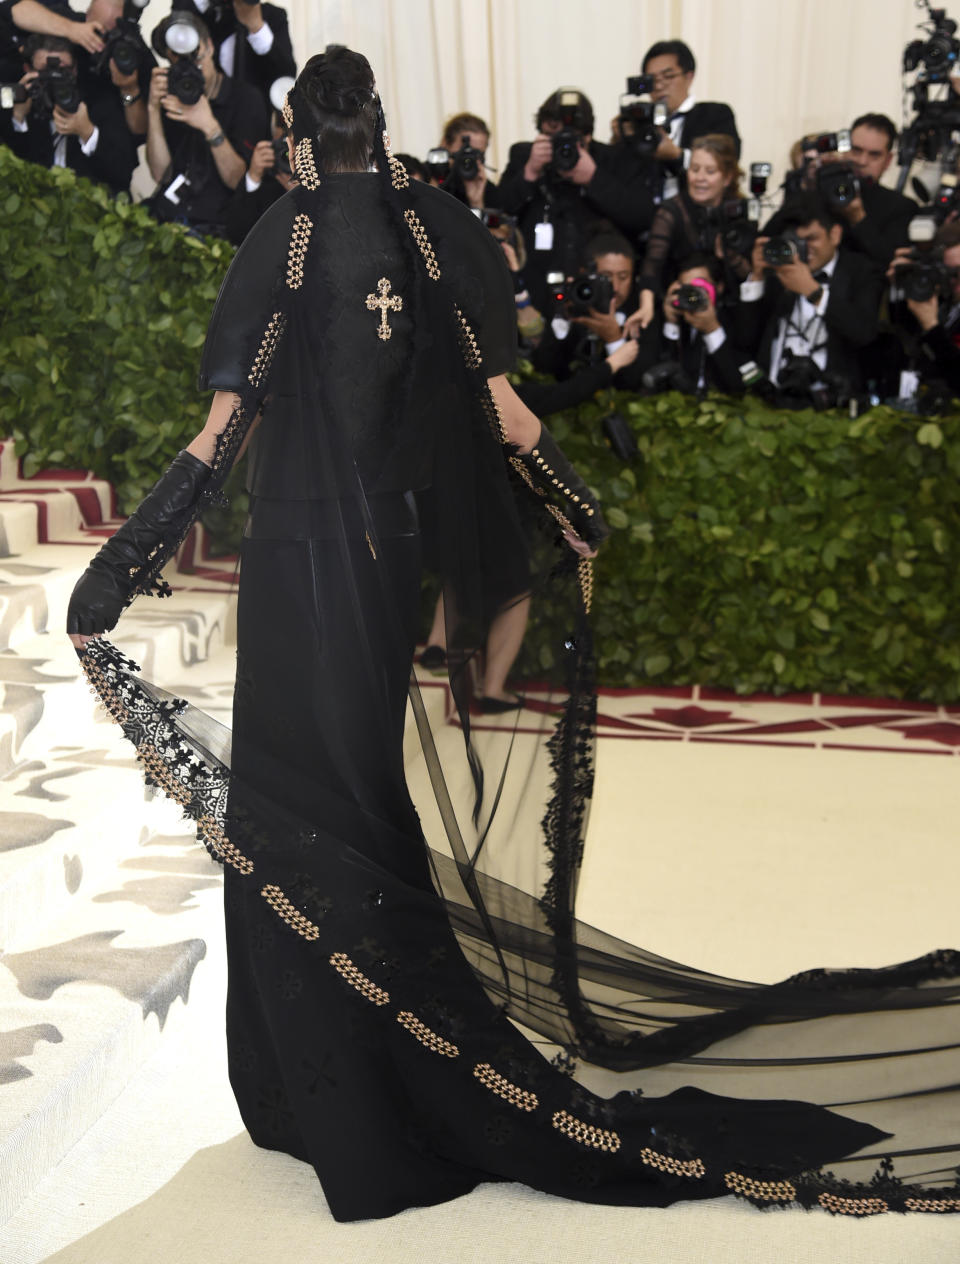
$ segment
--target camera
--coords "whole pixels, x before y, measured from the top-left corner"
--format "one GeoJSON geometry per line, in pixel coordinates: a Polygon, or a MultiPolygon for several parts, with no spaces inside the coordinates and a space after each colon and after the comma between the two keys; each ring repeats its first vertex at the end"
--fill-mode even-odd
{"type": "Polygon", "coordinates": [[[554,172],[565,173],[572,170],[577,164],[580,155],[579,146],[584,136],[591,126],[582,93],[575,89],[562,89],[556,95],[557,99],[556,114],[561,124],[561,130],[552,137],[553,152],[550,167],[554,172]]]}
{"type": "Polygon", "coordinates": [[[556,171],[562,173],[572,170],[576,165],[580,157],[579,145],[582,138],[581,134],[571,128],[564,127],[560,132],[554,135],[552,139],[553,151],[551,166],[556,171]]]}
{"type": "Polygon", "coordinates": [[[448,149],[441,147],[436,147],[428,150],[424,163],[428,170],[430,178],[441,182],[449,176],[450,166],[450,155],[448,149]]]}
{"type": "Polygon", "coordinates": [[[292,169],[289,160],[289,155],[286,137],[281,137],[270,141],[275,160],[274,172],[288,176],[292,175],[292,169]]]}
{"type": "Polygon", "coordinates": [[[847,163],[831,163],[820,168],[817,173],[817,191],[832,210],[841,210],[862,194],[861,182],[853,167],[847,163]]]}
{"type": "Polygon", "coordinates": [[[903,58],[903,72],[908,73],[922,66],[928,80],[944,81],[948,77],[960,54],[960,42],[955,37],[958,23],[946,17],[946,10],[932,8],[928,1],[927,6],[930,29],[926,40],[914,40],[905,48],[903,58]]]}
{"type": "MultiPolygon", "coordinates": [[[[720,207],[710,211],[707,216],[708,230],[711,234],[718,233],[724,254],[749,257],[758,231],[758,224],[754,212],[759,213],[759,207],[755,205],[751,207],[750,202],[738,198],[726,201],[720,207]]],[[[712,249],[712,242],[705,241],[703,245],[705,249],[712,249]]]]}
{"type": "Polygon", "coordinates": [[[101,52],[95,55],[90,64],[95,72],[109,75],[109,64],[111,59],[122,74],[129,75],[138,71],[147,50],[136,19],[121,17],[113,28],[103,36],[104,47],[101,52]]]}
{"type": "Polygon", "coordinates": [[[768,181],[772,173],[772,164],[768,162],[755,162],[750,164],[749,175],[749,187],[752,197],[761,198],[766,194],[768,181]]]}
{"type": "Polygon", "coordinates": [[[186,58],[180,58],[169,66],[167,79],[168,91],[179,99],[182,104],[188,106],[196,104],[204,94],[205,82],[203,72],[195,62],[186,58]]]}
{"type": "Polygon", "coordinates": [[[902,191],[914,160],[918,158],[932,162],[952,144],[953,135],[960,127],[960,109],[952,92],[943,98],[930,100],[930,88],[948,84],[960,58],[960,42],[956,37],[957,23],[946,17],[946,10],[934,8],[925,0],[927,19],[919,24],[925,31],[926,38],[912,41],[904,50],[902,68],[904,76],[917,70],[917,76],[911,87],[904,83],[904,95],[911,92],[916,118],[901,132],[898,161],[901,168],[896,187],[898,191],[902,191]]]}
{"type": "Polygon", "coordinates": [[[465,181],[476,179],[479,174],[479,170],[485,159],[485,152],[472,147],[468,142],[459,149],[453,152],[451,156],[454,171],[465,181]]]}
{"type": "Polygon", "coordinates": [[[26,87],[26,94],[33,99],[33,110],[35,117],[42,118],[52,115],[54,108],[58,107],[67,113],[76,113],[82,100],[74,68],[63,67],[59,56],[49,55],[44,67],[26,87]]]}
{"type": "Polygon", "coordinates": [[[815,410],[820,411],[846,404],[850,400],[852,392],[849,381],[842,375],[820,368],[810,356],[795,355],[790,348],[784,348],[778,372],[778,385],[776,389],[781,393],[798,399],[809,398],[815,410]]]}
{"type": "Polygon", "coordinates": [[[831,152],[844,153],[849,152],[851,145],[851,138],[849,129],[841,129],[836,132],[807,135],[801,142],[801,148],[804,155],[811,157],[831,152]]]}
{"type": "Polygon", "coordinates": [[[567,316],[566,308],[569,297],[569,289],[565,275],[561,272],[549,272],[546,277],[549,300],[550,312],[552,316],[567,316]]]}
{"type": "Polygon", "coordinates": [[[672,305],[678,311],[690,313],[696,313],[706,311],[716,300],[716,290],[712,283],[696,278],[694,281],[680,285],[673,298],[672,305]]]}
{"type": "Polygon", "coordinates": [[[796,262],[808,263],[808,249],[807,242],[799,238],[795,231],[789,229],[778,235],[770,237],[764,244],[762,248],[762,254],[764,262],[771,267],[780,267],[796,262]]]}
{"type": "Polygon", "coordinates": [[[696,385],[688,374],[684,371],[679,363],[671,360],[659,363],[643,373],[642,378],[643,387],[650,392],[659,392],[669,390],[675,390],[689,394],[696,393],[696,385]]]}
{"type": "Polygon", "coordinates": [[[613,285],[608,278],[594,273],[575,279],[569,289],[572,315],[586,316],[597,313],[608,314],[614,297],[613,285]]]}
{"type": "Polygon", "coordinates": [[[953,270],[944,265],[942,248],[913,246],[908,260],[895,268],[895,284],[902,290],[904,298],[916,302],[925,302],[935,297],[947,297],[952,291],[953,270]]]}
{"type": "Polygon", "coordinates": [[[617,122],[621,139],[639,154],[653,154],[661,139],[660,129],[666,127],[668,116],[666,106],[661,102],[641,101],[636,98],[649,94],[654,86],[652,76],[642,74],[628,77],[626,93],[620,98],[620,108],[617,122]]]}

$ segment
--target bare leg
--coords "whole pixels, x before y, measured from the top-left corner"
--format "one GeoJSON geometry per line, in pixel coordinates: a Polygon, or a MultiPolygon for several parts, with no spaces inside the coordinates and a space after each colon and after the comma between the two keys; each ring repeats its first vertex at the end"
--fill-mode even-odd
{"type": "Polygon", "coordinates": [[[487,638],[484,683],[484,696],[489,699],[509,700],[513,697],[505,689],[507,676],[520,650],[527,624],[531,598],[527,595],[504,609],[492,621],[487,638]]]}
{"type": "Polygon", "coordinates": [[[438,646],[445,649],[446,645],[443,599],[442,593],[437,600],[434,613],[433,622],[427,640],[427,646],[438,646]]]}

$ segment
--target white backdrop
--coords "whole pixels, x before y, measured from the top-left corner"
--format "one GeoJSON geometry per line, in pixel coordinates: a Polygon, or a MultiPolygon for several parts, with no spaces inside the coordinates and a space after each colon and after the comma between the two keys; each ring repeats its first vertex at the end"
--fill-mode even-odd
{"type": "MultiPolygon", "coordinates": [[[[691,46],[699,64],[693,90],[701,98],[728,102],[735,111],[744,146],[743,161],[773,161],[775,185],[781,181],[791,143],[805,133],[848,126],[856,115],[869,111],[886,112],[899,127],[902,117],[900,64],[904,45],[915,36],[920,12],[912,0],[326,0],[285,0],[299,65],[330,42],[344,43],[366,53],[377,75],[395,149],[421,156],[439,141],[443,120],[462,109],[482,115],[492,128],[491,162],[502,169],[510,143],[533,136],[532,116],[542,100],[558,86],[579,86],[594,102],[598,139],[605,140],[627,75],[637,73],[643,52],[658,38],[682,38],[691,46]]],[[[143,25],[148,33],[169,9],[169,0],[154,0],[145,13],[143,25]]],[[[960,0],[953,0],[953,16],[960,18],[960,0]]]]}

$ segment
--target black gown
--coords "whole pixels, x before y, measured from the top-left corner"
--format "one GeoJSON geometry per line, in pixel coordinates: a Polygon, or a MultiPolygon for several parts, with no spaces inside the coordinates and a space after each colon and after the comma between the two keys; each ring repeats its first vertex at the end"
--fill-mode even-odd
{"type": "MultiPolygon", "coordinates": [[[[139,751],[149,778],[180,802],[225,870],[230,1079],[252,1140],[312,1163],[337,1220],[377,1217],[454,1198],[483,1181],[511,1180],[582,1201],[644,1206],[735,1193],[761,1206],[806,1205],[859,1216],[887,1210],[957,1211],[959,956],[949,950],[885,970],[813,971],[770,987],[726,979],[664,960],[577,922],[574,904],[592,786],[594,697],[589,619],[591,572],[558,539],[565,509],[524,484],[484,382],[512,367],[515,331],[511,285],[495,242],[467,210],[440,191],[362,173],[330,176],[282,197],[245,241],[223,286],[206,346],[200,384],[236,392],[239,403],[213,463],[219,486],[258,408],[263,412],[250,447],[251,508],[242,543],[232,740],[205,715],[146,681],[109,644],[94,642],[80,656],[92,684],[139,751]],[[534,614],[552,629],[552,651],[518,667],[535,688],[520,728],[477,733],[469,710],[472,660],[498,610],[532,590],[534,614]],[[441,581],[447,619],[450,705],[442,720],[431,719],[411,671],[425,564],[441,581]],[[432,795],[412,801],[404,774],[403,741],[408,703],[432,795]],[[577,1060],[614,1072],[613,1097],[595,1095],[572,1076],[577,1060]],[[549,1063],[531,1040],[547,1039],[566,1051],[549,1063]]],[[[160,556],[142,582],[159,586],[160,556]]]]}

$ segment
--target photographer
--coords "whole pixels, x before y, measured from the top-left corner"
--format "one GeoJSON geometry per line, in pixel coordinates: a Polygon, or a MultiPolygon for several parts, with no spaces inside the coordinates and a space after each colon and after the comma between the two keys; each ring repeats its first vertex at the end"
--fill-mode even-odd
{"type": "Polygon", "coordinates": [[[127,192],[136,162],[136,151],[114,91],[95,79],[79,79],[72,43],[55,35],[33,34],[23,44],[26,70],[20,81],[27,99],[14,105],[8,120],[3,121],[6,142],[20,158],[48,167],[68,167],[80,175],[108,186],[114,193],[127,192]]]}
{"type": "Polygon", "coordinates": [[[473,209],[499,208],[499,194],[496,184],[489,179],[485,164],[490,137],[487,125],[480,117],[467,113],[461,113],[451,118],[445,125],[440,147],[448,154],[448,173],[439,186],[473,209]]]}
{"type": "Polygon", "coordinates": [[[779,215],[782,236],[756,238],[750,276],[741,286],[736,312],[736,342],[760,364],[777,393],[778,404],[789,407],[827,406],[826,401],[854,395],[861,387],[860,352],[876,337],[883,276],[863,255],[843,249],[843,225],[836,213],[814,194],[801,194],[785,205],[779,215]]]}
{"type": "Polygon", "coordinates": [[[660,196],[665,199],[677,196],[682,184],[682,173],[690,164],[693,142],[701,136],[723,134],[732,138],[735,158],[740,157],[740,141],[733,112],[727,104],[713,102],[697,102],[691,90],[697,65],[690,48],[680,39],[656,42],[647,52],[641,70],[653,80],[651,95],[653,101],[664,104],[668,112],[668,125],[655,152],[655,157],[660,169],[660,196]]]}
{"type": "Polygon", "coordinates": [[[668,289],[663,303],[662,362],[643,376],[647,389],[680,389],[691,393],[714,389],[729,395],[741,395],[745,387],[744,377],[749,375],[750,360],[736,351],[721,319],[718,297],[723,291],[722,269],[716,256],[705,253],[691,255],[681,263],[677,278],[668,289]]]}
{"type": "MultiPolygon", "coordinates": [[[[722,232],[735,217],[745,217],[746,202],[739,195],[740,171],[733,142],[728,135],[719,134],[700,137],[693,142],[684,187],[677,196],[663,201],[656,211],[639,280],[640,296],[638,308],[630,323],[630,331],[647,328],[654,319],[657,303],[663,296],[665,286],[675,278],[679,262],[693,252],[719,253],[724,251],[722,232]]],[[[747,275],[750,263],[738,257],[730,260],[731,270],[747,275]]]]}
{"type": "MultiPolygon", "coordinates": [[[[805,138],[801,143],[803,158],[798,174],[791,179],[803,191],[815,192],[840,216],[845,227],[844,244],[846,249],[862,254],[885,270],[897,248],[907,243],[909,222],[918,211],[917,203],[897,191],[880,185],[880,179],[893,160],[897,133],[893,122],[884,114],[865,114],[855,120],[850,130],[848,151],[829,150],[824,153],[820,147],[824,142],[838,144],[841,133],[805,138]]],[[[765,227],[773,235],[779,231],[779,212],[765,227]]]]}
{"type": "MultiPolygon", "coordinates": [[[[616,233],[602,232],[590,239],[584,258],[585,266],[578,279],[582,286],[585,280],[591,296],[587,301],[577,297],[578,281],[566,288],[573,298],[565,296],[563,307],[546,326],[540,341],[530,357],[534,367],[568,385],[561,404],[553,404],[551,411],[581,402],[602,388],[615,385],[623,389],[637,389],[642,369],[653,359],[653,352],[644,358],[638,369],[633,369],[641,349],[639,342],[625,337],[624,324],[635,307],[634,283],[635,253],[625,238],[616,233]]],[[[534,412],[538,408],[527,400],[534,412]]]]}
{"type": "Polygon", "coordinates": [[[264,212],[297,182],[290,165],[286,142],[287,133],[281,115],[274,109],[271,119],[271,140],[259,141],[254,148],[248,169],[234,193],[227,210],[225,234],[230,241],[239,246],[250,230],[264,212]]]}
{"type": "Polygon", "coordinates": [[[112,82],[121,103],[127,127],[138,145],[145,139],[147,122],[146,103],[149,90],[150,72],[156,61],[142,39],[136,20],[124,18],[124,0],[90,0],[84,17],[63,4],[50,8],[33,0],[19,0],[10,7],[11,18],[18,28],[30,32],[61,36],[77,46],[75,55],[80,83],[96,78],[112,82]]]}
{"type": "Polygon", "coordinates": [[[227,76],[251,85],[260,93],[266,109],[270,109],[270,87],[276,79],[288,76],[295,77],[297,72],[286,12],[281,6],[268,3],[251,3],[244,0],[172,0],[174,15],[179,11],[189,13],[204,20],[214,45],[217,64],[227,76]]]}
{"type": "Polygon", "coordinates": [[[156,28],[151,39],[156,50],[171,60],[171,67],[153,69],[148,107],[147,163],[159,187],[149,202],[157,219],[185,223],[197,232],[224,235],[231,194],[242,181],[257,142],[267,134],[266,118],[261,97],[251,85],[228,78],[216,65],[213,43],[203,21],[178,10],[156,28]]]}
{"type": "MultiPolygon", "coordinates": [[[[925,265],[909,247],[897,250],[887,274],[892,285],[903,291],[903,301],[919,330],[919,336],[914,343],[913,371],[935,396],[960,397],[960,223],[952,222],[941,227],[935,237],[925,265]],[[925,275],[917,276],[919,261],[925,275]]],[[[891,304],[896,301],[891,293],[891,304]]]]}
{"type": "Polygon", "coordinates": [[[630,240],[649,225],[654,210],[641,161],[623,146],[612,147],[593,140],[594,116],[590,101],[576,89],[559,89],[542,104],[535,119],[539,134],[534,141],[514,144],[499,187],[500,209],[518,217],[529,255],[527,277],[534,304],[545,312],[550,302],[546,274],[557,271],[568,277],[575,273],[590,234],[610,223],[630,240]]]}

